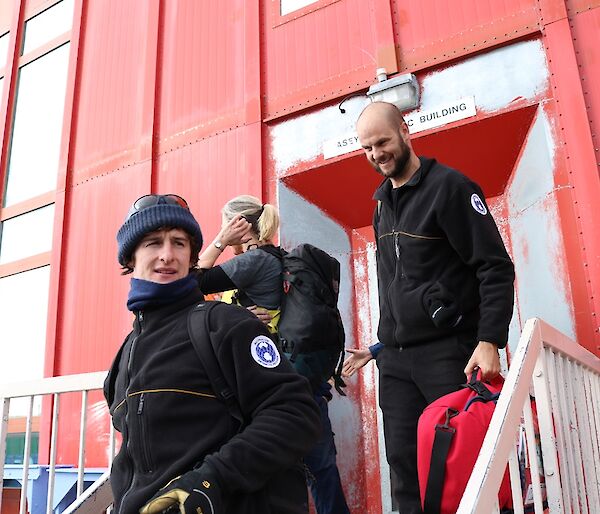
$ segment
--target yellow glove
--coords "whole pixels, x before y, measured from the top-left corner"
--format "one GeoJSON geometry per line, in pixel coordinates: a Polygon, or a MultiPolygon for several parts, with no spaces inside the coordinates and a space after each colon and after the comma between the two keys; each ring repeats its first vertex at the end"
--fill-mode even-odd
{"type": "Polygon", "coordinates": [[[181,514],[220,514],[224,512],[222,497],[218,483],[200,470],[190,471],[172,480],[155,494],[140,510],[140,514],[159,514],[167,511],[175,513],[178,509],[181,514]]]}

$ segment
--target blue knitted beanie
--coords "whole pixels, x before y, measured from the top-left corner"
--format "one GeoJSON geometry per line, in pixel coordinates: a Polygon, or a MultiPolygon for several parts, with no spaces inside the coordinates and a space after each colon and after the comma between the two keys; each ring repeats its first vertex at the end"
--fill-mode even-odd
{"type": "Polygon", "coordinates": [[[196,261],[203,242],[202,233],[198,223],[190,211],[178,205],[160,203],[136,212],[127,219],[117,233],[118,251],[118,262],[124,267],[130,262],[138,244],[146,234],[163,227],[176,228],[182,229],[196,240],[198,246],[192,245],[192,260],[196,261]]]}

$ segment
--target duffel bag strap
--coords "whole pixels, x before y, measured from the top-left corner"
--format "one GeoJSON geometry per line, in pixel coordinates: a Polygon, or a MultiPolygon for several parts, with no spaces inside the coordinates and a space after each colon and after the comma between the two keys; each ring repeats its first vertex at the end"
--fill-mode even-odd
{"type": "Polygon", "coordinates": [[[493,401],[498,397],[494,398],[494,394],[488,388],[481,380],[481,371],[479,368],[475,368],[468,382],[465,386],[472,390],[484,401],[493,401]]]}
{"type": "Polygon", "coordinates": [[[450,426],[450,419],[459,414],[458,410],[451,408],[447,408],[446,413],[446,419],[443,425],[437,424],[435,427],[435,435],[433,443],[425,496],[423,504],[424,510],[424,514],[439,514],[441,506],[443,487],[445,479],[446,462],[452,440],[456,430],[450,426]]]}

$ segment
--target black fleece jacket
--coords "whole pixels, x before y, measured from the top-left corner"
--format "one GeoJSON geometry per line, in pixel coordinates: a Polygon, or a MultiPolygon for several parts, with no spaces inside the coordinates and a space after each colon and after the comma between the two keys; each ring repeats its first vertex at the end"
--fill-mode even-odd
{"type": "Polygon", "coordinates": [[[458,172],[427,158],[420,158],[421,166],[409,181],[399,188],[392,188],[391,182],[386,179],[373,195],[379,203],[375,210],[373,223],[376,239],[380,310],[378,337],[385,345],[408,346],[458,333],[476,334],[477,340],[495,343],[501,348],[506,345],[513,306],[514,269],[479,186],[458,172]]]}
{"type": "Polygon", "coordinates": [[[265,326],[244,308],[222,304],[211,310],[210,324],[214,341],[221,341],[216,352],[224,376],[235,392],[244,417],[249,421],[241,431],[225,405],[216,399],[207,376],[188,336],[187,317],[190,310],[204,298],[198,288],[186,297],[167,306],[136,313],[133,330],[124,343],[113,364],[105,384],[105,392],[115,428],[122,434],[123,442],[112,466],[111,479],[117,514],[134,514],[162,487],[172,479],[194,468],[199,468],[218,481],[227,503],[227,514],[288,513],[298,514],[307,512],[306,486],[299,460],[314,444],[319,434],[319,415],[306,380],[295,372],[285,358],[273,368],[261,366],[251,353],[252,342],[259,336],[268,336],[265,326]]]}

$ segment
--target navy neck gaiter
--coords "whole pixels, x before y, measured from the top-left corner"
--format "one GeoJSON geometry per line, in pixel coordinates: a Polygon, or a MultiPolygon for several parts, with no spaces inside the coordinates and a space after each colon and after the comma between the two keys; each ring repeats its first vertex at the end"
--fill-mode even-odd
{"type": "Polygon", "coordinates": [[[127,303],[127,308],[131,311],[137,311],[149,308],[165,305],[171,303],[184,297],[199,285],[193,274],[189,274],[183,278],[170,283],[162,284],[140,279],[132,278],[127,303]]]}

